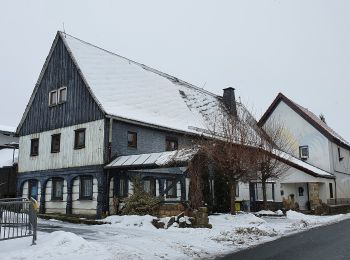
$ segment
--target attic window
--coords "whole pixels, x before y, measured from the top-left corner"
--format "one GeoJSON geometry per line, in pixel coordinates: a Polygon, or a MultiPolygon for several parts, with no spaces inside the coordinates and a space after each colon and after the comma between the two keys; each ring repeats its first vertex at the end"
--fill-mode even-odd
{"type": "Polygon", "coordinates": [[[341,161],[345,158],[341,155],[341,150],[339,146],[338,148],[338,157],[339,161],[341,161]]]}
{"type": "Polygon", "coordinates": [[[300,146],[299,149],[299,155],[301,159],[305,160],[309,158],[309,147],[307,146],[300,146]]]}
{"type": "Polygon", "coordinates": [[[57,105],[57,90],[56,90],[49,92],[49,106],[52,106],[57,105]]]}
{"type": "Polygon", "coordinates": [[[60,104],[66,102],[67,98],[67,87],[63,87],[59,89],[58,92],[58,101],[59,99],[58,103],[60,104]]]}

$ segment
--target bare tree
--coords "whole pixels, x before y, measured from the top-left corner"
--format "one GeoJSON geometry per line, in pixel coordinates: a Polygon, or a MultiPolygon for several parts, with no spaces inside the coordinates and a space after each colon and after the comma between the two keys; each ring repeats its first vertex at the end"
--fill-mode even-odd
{"type": "Polygon", "coordinates": [[[260,135],[260,147],[257,154],[258,162],[257,180],[261,182],[262,186],[263,200],[263,209],[268,209],[267,200],[267,183],[269,180],[272,181],[277,179],[291,167],[285,163],[291,156],[295,142],[293,140],[286,132],[283,124],[278,120],[272,119],[259,131],[260,135]]]}
{"type": "Polygon", "coordinates": [[[230,208],[231,214],[235,214],[236,187],[240,181],[248,181],[254,176],[256,176],[257,162],[257,139],[259,136],[252,125],[251,117],[248,111],[242,106],[238,111],[238,115],[226,113],[218,116],[210,122],[208,129],[198,143],[199,149],[210,161],[217,170],[228,180],[230,199],[230,208]]]}

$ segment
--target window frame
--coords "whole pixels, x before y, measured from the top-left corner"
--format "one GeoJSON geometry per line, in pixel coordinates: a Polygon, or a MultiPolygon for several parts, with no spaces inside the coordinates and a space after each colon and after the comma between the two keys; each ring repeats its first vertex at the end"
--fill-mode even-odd
{"type": "Polygon", "coordinates": [[[127,134],[127,146],[128,148],[137,149],[138,138],[137,137],[137,132],[133,131],[128,131],[127,134]],[[133,141],[134,142],[129,142],[129,135],[131,135],[135,137],[133,141]]]}
{"type": "Polygon", "coordinates": [[[51,192],[51,200],[54,201],[63,201],[64,182],[64,179],[62,178],[52,178],[51,183],[52,183],[51,192]],[[55,192],[57,188],[57,182],[61,182],[62,183],[61,192],[61,196],[56,196],[56,192],[55,192]]]}
{"type": "Polygon", "coordinates": [[[79,181],[79,200],[93,200],[93,176],[86,175],[88,176],[80,176],[79,181]],[[87,195],[83,195],[85,192],[85,185],[83,185],[83,182],[88,180],[91,181],[91,194],[87,195]]]}
{"type": "Polygon", "coordinates": [[[174,137],[167,136],[165,140],[165,150],[168,151],[174,151],[178,150],[178,138],[174,137]],[[174,148],[173,150],[170,146],[171,142],[174,142],[175,146],[174,144],[174,148]]]}
{"type": "Polygon", "coordinates": [[[334,198],[333,183],[330,182],[329,185],[329,191],[330,199],[333,199],[334,198]]]}
{"type": "Polygon", "coordinates": [[[38,200],[39,194],[39,184],[38,180],[36,180],[32,179],[28,181],[28,199],[34,198],[32,199],[38,200]],[[35,196],[31,196],[33,195],[31,194],[33,186],[36,186],[36,194],[35,196]]]}
{"type": "Polygon", "coordinates": [[[67,92],[68,94],[67,90],[67,87],[63,86],[65,87],[62,87],[57,90],[57,104],[62,104],[66,102],[67,100],[67,92]],[[61,91],[64,90],[66,91],[65,100],[63,101],[61,101],[61,91]]]}
{"type": "Polygon", "coordinates": [[[51,135],[51,153],[59,153],[60,151],[60,147],[61,133],[57,133],[59,134],[55,134],[51,135]],[[60,138],[58,140],[58,150],[54,150],[54,138],[56,137],[60,138]]]}
{"type": "Polygon", "coordinates": [[[30,155],[31,157],[38,156],[39,154],[39,138],[33,138],[31,139],[30,150],[30,155]],[[37,142],[37,149],[36,153],[34,152],[33,151],[33,143],[36,142],[37,142]]]}
{"type": "Polygon", "coordinates": [[[55,90],[49,91],[49,107],[52,107],[57,105],[58,103],[58,91],[56,88],[55,90]],[[56,95],[56,99],[55,103],[50,102],[52,101],[51,96],[54,92],[56,95]]]}
{"type": "Polygon", "coordinates": [[[142,180],[143,190],[149,194],[153,196],[156,196],[156,179],[151,177],[147,177],[142,180]],[[148,181],[150,182],[150,192],[147,192],[145,189],[145,182],[149,182],[148,181]]]}
{"type": "Polygon", "coordinates": [[[171,190],[170,188],[166,193],[166,198],[171,198],[176,199],[178,197],[177,194],[177,185],[178,181],[173,179],[166,179],[166,189],[167,187],[167,190],[170,185],[168,185],[169,182],[173,182],[171,183],[175,182],[175,184],[172,189],[173,189],[174,189],[174,193],[176,194],[169,194],[170,189],[171,190]]]}
{"type": "Polygon", "coordinates": [[[128,192],[129,186],[129,181],[127,177],[120,177],[122,178],[118,178],[117,177],[115,186],[116,190],[116,194],[118,198],[127,198],[128,196],[129,190],[128,192]],[[125,186],[123,192],[121,192],[121,183],[123,182],[125,186]]]}
{"type": "Polygon", "coordinates": [[[304,146],[299,146],[299,158],[303,160],[307,160],[309,157],[309,146],[307,145],[302,145],[304,146]],[[307,149],[307,155],[303,155],[303,149],[307,149]]]}
{"type": "Polygon", "coordinates": [[[343,160],[344,158],[345,157],[341,156],[341,148],[340,147],[336,148],[338,149],[338,158],[339,162],[343,160]]]}
{"type": "Polygon", "coordinates": [[[80,128],[75,130],[73,131],[75,131],[74,140],[74,149],[81,149],[85,148],[86,140],[86,128],[80,128]],[[79,137],[79,133],[84,133],[84,143],[82,144],[78,144],[79,137]]]}
{"type": "MultiPolygon", "coordinates": [[[[269,181],[271,182],[266,182],[266,189],[267,201],[270,202],[274,202],[276,201],[275,190],[276,192],[275,186],[276,184],[277,183],[269,181]],[[271,186],[271,199],[268,198],[269,194],[268,193],[269,188],[268,187],[270,184],[271,186]]],[[[254,200],[257,201],[263,201],[263,197],[262,182],[253,182],[254,186],[254,200]],[[259,189],[261,189],[261,199],[259,196],[259,189]]]]}

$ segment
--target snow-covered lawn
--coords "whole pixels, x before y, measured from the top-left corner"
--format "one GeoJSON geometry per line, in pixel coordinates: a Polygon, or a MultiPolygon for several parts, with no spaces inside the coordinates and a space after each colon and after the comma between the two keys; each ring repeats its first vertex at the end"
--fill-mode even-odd
{"type": "Polygon", "coordinates": [[[311,216],[292,211],[288,211],[287,217],[265,217],[259,218],[249,213],[244,213],[233,216],[226,214],[210,216],[210,223],[214,225],[212,229],[183,229],[172,227],[166,230],[154,228],[151,223],[153,216],[112,216],[105,219],[113,224],[90,226],[64,223],[59,221],[48,221],[40,220],[39,223],[57,225],[66,231],[56,231],[52,233],[39,232],[37,245],[30,247],[30,238],[25,238],[0,242],[0,259],[23,260],[28,259],[73,259],[77,260],[116,259],[187,259],[210,258],[261,243],[273,240],[283,236],[318,226],[331,223],[350,218],[350,214],[331,216],[311,216]],[[69,228],[76,233],[66,232],[69,228]]]}

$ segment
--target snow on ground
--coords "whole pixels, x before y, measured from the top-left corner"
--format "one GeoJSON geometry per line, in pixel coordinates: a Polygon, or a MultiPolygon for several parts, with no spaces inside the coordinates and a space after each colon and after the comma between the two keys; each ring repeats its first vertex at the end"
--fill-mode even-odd
{"type": "Polygon", "coordinates": [[[350,214],[330,216],[312,216],[292,211],[288,211],[285,217],[258,217],[250,213],[242,213],[235,216],[224,214],[210,216],[210,223],[214,225],[212,229],[192,228],[183,229],[174,227],[167,229],[155,229],[151,223],[153,216],[110,216],[103,220],[112,223],[110,224],[91,226],[66,223],[59,221],[38,220],[43,225],[52,224],[61,230],[50,233],[39,232],[37,245],[30,246],[30,238],[25,238],[0,242],[0,260],[10,260],[43,259],[48,260],[55,259],[74,259],[78,260],[101,259],[185,259],[211,258],[251,246],[276,239],[280,237],[314,227],[339,221],[350,218],[350,214]]]}

